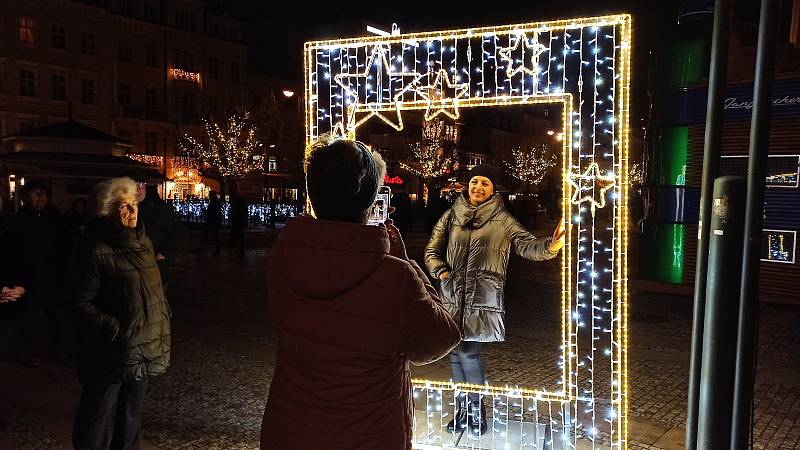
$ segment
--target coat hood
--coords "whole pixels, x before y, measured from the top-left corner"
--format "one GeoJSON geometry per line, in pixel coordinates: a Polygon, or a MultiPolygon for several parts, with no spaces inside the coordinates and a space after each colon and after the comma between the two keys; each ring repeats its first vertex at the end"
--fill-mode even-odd
{"type": "Polygon", "coordinates": [[[388,255],[389,247],[389,236],[384,227],[343,222],[319,220],[306,216],[289,219],[278,240],[277,252],[271,255],[272,263],[282,265],[281,274],[291,290],[303,297],[320,300],[334,299],[358,286],[373,274],[388,255]]]}
{"type": "Polygon", "coordinates": [[[477,207],[469,204],[464,194],[458,196],[451,208],[456,222],[459,226],[465,226],[470,225],[474,228],[480,228],[504,209],[503,201],[500,195],[496,193],[477,207]]]}

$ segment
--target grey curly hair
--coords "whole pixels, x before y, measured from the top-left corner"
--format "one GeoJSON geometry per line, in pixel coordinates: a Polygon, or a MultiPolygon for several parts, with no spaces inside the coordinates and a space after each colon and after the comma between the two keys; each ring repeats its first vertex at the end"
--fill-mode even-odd
{"type": "Polygon", "coordinates": [[[124,197],[131,197],[135,198],[137,190],[137,185],[135,181],[128,177],[120,177],[106,180],[96,185],[94,189],[93,203],[95,215],[102,218],[109,218],[117,208],[117,203],[124,197]]]}

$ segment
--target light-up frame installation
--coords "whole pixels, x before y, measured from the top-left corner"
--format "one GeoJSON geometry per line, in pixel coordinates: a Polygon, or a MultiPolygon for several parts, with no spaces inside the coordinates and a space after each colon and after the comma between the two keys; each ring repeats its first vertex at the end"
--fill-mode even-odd
{"type": "MultiPolygon", "coordinates": [[[[628,377],[627,372],[628,325],[627,295],[629,88],[632,41],[630,15],[617,15],[443,31],[310,42],[305,44],[305,124],[307,145],[328,132],[354,137],[357,128],[368,120],[380,120],[398,130],[403,128],[402,112],[412,110],[425,111],[426,120],[442,114],[458,119],[460,107],[507,106],[540,103],[563,103],[563,209],[567,218],[567,241],[562,258],[562,355],[557,364],[562,374],[561,389],[552,392],[515,387],[480,386],[414,379],[415,394],[426,391],[426,402],[442,410],[442,392],[477,392],[509,400],[505,407],[525,405],[525,401],[556,404],[561,436],[549,435],[550,440],[560,439],[562,448],[576,448],[580,439],[592,441],[592,447],[627,448],[628,377]]],[[[416,448],[446,448],[444,441],[430,441],[415,436],[416,448]]],[[[553,414],[546,415],[554,423],[553,414]]]]}

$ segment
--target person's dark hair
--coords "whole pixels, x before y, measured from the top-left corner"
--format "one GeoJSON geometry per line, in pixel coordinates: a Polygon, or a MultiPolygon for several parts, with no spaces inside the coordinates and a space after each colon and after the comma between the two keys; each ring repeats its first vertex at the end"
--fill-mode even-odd
{"type": "Polygon", "coordinates": [[[379,188],[383,182],[386,171],[385,163],[379,154],[358,141],[328,137],[324,137],[310,147],[306,161],[306,170],[307,192],[316,217],[323,220],[341,221],[363,223],[366,211],[373,205],[379,188]]]}
{"type": "Polygon", "coordinates": [[[148,200],[156,200],[156,201],[161,199],[158,193],[158,186],[154,185],[147,185],[145,189],[146,189],[145,194],[145,199],[148,200]]]}
{"type": "Polygon", "coordinates": [[[77,212],[78,210],[78,205],[82,205],[84,213],[88,212],[88,207],[86,199],[82,197],[78,198],[77,198],[72,202],[70,210],[72,212],[77,212]]]}
{"type": "Polygon", "coordinates": [[[35,190],[39,190],[43,191],[47,194],[49,199],[49,191],[46,185],[42,183],[37,181],[32,181],[34,182],[29,182],[23,186],[20,190],[20,195],[23,200],[28,200],[30,196],[35,190]]]}

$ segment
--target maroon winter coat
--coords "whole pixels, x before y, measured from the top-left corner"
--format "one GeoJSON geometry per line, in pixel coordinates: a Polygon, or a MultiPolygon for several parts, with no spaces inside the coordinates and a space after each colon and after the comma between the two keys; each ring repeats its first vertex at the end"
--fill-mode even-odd
{"type": "Polygon", "coordinates": [[[270,314],[278,335],[277,365],[267,401],[261,433],[261,448],[287,450],[322,449],[410,449],[413,417],[409,362],[425,364],[443,357],[461,340],[455,323],[441,306],[437,293],[416,263],[389,256],[389,237],[384,227],[315,220],[302,216],[289,221],[270,254],[268,273],[270,314]]]}

